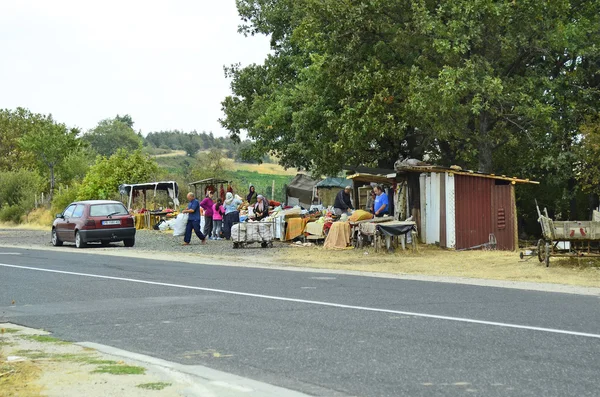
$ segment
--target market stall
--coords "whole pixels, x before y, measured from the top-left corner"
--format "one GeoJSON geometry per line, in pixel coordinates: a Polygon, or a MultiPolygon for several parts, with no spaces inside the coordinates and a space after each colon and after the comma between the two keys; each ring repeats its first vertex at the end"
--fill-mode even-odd
{"type": "Polygon", "coordinates": [[[193,188],[194,195],[198,198],[204,197],[207,191],[210,190],[217,196],[214,198],[221,198],[222,201],[224,201],[226,192],[232,192],[231,181],[220,178],[208,178],[206,179],[197,181],[188,184],[193,188]]]}
{"type": "Polygon", "coordinates": [[[122,184],[119,186],[122,202],[127,196],[127,208],[133,213],[136,228],[140,229],[144,228],[151,229],[163,219],[171,215],[176,215],[176,211],[180,203],[178,198],[179,192],[179,188],[177,182],[173,181],[160,181],[158,182],[153,182],[134,184],[122,184]],[[133,206],[136,199],[142,200],[142,209],[133,210],[133,206]],[[165,192],[164,197],[159,197],[159,192],[165,192]],[[150,200],[153,208],[148,208],[150,200]],[[164,204],[159,202],[164,200],[164,204]]]}

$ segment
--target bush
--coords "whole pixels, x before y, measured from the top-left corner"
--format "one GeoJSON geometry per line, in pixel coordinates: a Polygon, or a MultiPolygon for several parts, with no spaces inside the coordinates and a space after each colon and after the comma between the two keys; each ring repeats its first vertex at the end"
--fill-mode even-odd
{"type": "Polygon", "coordinates": [[[19,205],[5,205],[0,208],[0,221],[5,222],[21,223],[21,218],[26,214],[27,210],[19,205]]]}
{"type": "Polygon", "coordinates": [[[51,208],[53,214],[61,213],[70,203],[76,201],[79,189],[79,185],[75,184],[67,189],[61,189],[55,192],[53,199],[51,208]]]}
{"type": "Polygon", "coordinates": [[[30,210],[34,208],[35,197],[41,189],[44,184],[43,180],[36,172],[24,170],[12,171],[0,172],[0,221],[20,223],[23,216],[30,210]]]}
{"type": "Polygon", "coordinates": [[[55,218],[52,212],[48,209],[44,207],[40,207],[33,210],[24,216],[21,217],[21,220],[29,225],[47,226],[51,226],[55,218]]]}

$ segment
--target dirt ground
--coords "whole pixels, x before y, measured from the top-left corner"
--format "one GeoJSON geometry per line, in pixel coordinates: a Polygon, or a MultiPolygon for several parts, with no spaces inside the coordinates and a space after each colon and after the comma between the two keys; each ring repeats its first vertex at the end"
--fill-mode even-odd
{"type": "Polygon", "coordinates": [[[495,251],[466,251],[460,252],[445,250],[432,246],[420,245],[417,252],[401,251],[394,253],[380,252],[376,253],[373,249],[356,250],[356,249],[333,251],[318,247],[299,247],[282,252],[269,260],[283,266],[287,266],[375,272],[398,274],[444,276],[544,283],[552,283],[592,287],[600,287],[600,267],[598,261],[584,258],[567,260],[552,259],[549,269],[540,264],[536,257],[526,257],[521,261],[517,252],[495,251]]]}
{"type": "Polygon", "coordinates": [[[125,396],[142,397],[150,395],[162,397],[173,396],[180,396],[180,391],[185,389],[188,385],[169,378],[154,369],[123,362],[120,358],[101,353],[94,350],[54,339],[45,332],[10,324],[0,324],[0,396],[5,397],[36,397],[40,396],[55,397],[92,397],[125,396]]]}

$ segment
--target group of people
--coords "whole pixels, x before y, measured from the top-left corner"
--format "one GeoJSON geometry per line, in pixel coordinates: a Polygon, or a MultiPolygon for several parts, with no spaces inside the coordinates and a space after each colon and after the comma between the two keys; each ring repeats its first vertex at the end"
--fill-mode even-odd
{"type": "MultiPolygon", "coordinates": [[[[369,195],[365,209],[376,217],[383,217],[389,213],[389,202],[388,197],[381,185],[374,186],[369,195]]],[[[346,186],[345,189],[340,191],[336,196],[334,203],[334,211],[336,215],[349,214],[350,210],[355,210],[351,200],[351,193],[352,189],[351,186],[346,186]]]]}
{"type": "MultiPolygon", "coordinates": [[[[213,202],[213,192],[209,190],[200,202],[191,191],[187,194],[188,206],[182,212],[188,214],[188,222],[187,222],[183,245],[190,245],[192,230],[204,245],[207,239],[214,240],[231,239],[231,229],[234,224],[240,222],[240,208],[243,204],[242,200],[231,192],[227,192],[223,202],[219,197],[213,202]],[[201,214],[200,209],[203,209],[204,223],[204,227],[201,231],[201,214]]],[[[268,216],[269,202],[264,196],[257,194],[253,185],[250,184],[249,193],[246,198],[248,203],[248,207],[253,209],[253,220],[262,220],[268,216]]]]}

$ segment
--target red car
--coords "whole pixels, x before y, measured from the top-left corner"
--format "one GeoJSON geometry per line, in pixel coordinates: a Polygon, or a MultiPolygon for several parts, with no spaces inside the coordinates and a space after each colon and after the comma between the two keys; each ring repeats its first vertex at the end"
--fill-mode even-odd
{"type": "Polygon", "coordinates": [[[91,242],[98,242],[105,246],[112,242],[123,241],[125,247],[132,247],[135,243],[135,235],[136,231],[133,218],[122,203],[118,201],[98,200],[75,202],[71,204],[61,213],[57,215],[52,227],[52,245],[61,246],[65,242],[74,242],[77,248],[82,248],[91,242]]]}

